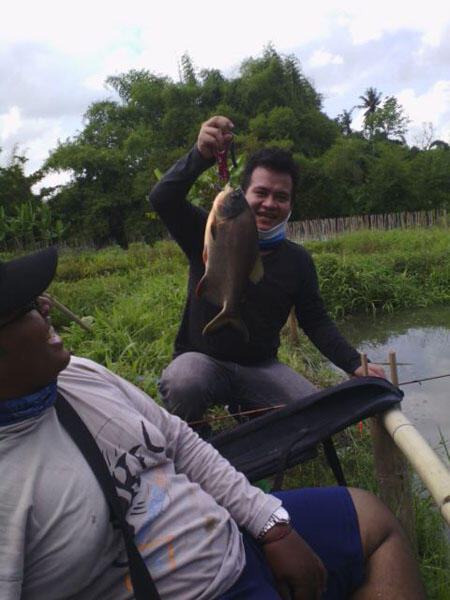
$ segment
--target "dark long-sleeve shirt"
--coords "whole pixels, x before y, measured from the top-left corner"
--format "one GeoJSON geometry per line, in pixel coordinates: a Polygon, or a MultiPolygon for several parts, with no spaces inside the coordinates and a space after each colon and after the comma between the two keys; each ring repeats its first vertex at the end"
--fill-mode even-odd
{"type": "Polygon", "coordinates": [[[191,204],[186,198],[189,189],[201,173],[214,163],[202,158],[196,146],[175,164],[154,187],[149,196],[152,208],[156,211],[189,260],[189,272],[187,297],[181,324],[175,341],[174,356],[189,351],[201,352],[216,358],[246,365],[256,364],[276,357],[280,342],[280,331],[286,321],[292,306],[294,306],[300,327],[322,353],[335,364],[351,374],[360,364],[359,354],[344,338],[326,311],[319,293],[317,274],[312,258],[305,248],[285,239],[276,249],[262,256],[265,277],[257,284],[250,283],[240,312],[249,332],[249,341],[245,342],[241,333],[227,326],[211,335],[202,336],[203,327],[218,313],[218,308],[202,298],[195,295],[195,289],[205,270],[202,255],[207,214],[204,210],[191,204]]]}

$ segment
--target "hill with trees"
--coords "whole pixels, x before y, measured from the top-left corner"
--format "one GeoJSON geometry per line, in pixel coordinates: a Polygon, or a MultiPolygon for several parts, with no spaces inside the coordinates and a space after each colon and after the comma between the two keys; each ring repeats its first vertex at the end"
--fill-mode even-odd
{"type": "MultiPolygon", "coordinates": [[[[320,95],[305,75],[296,57],[281,55],[269,45],[260,57],[243,60],[237,76],[227,78],[217,69],[197,70],[187,54],[181,60],[179,82],[143,69],[107,77],[106,84],[111,93],[110,99],[91,104],[85,113],[83,129],[74,136],[60,143],[37,174],[26,178],[23,169],[26,158],[18,155],[10,165],[0,170],[0,197],[5,223],[0,233],[0,242],[4,247],[37,237],[43,218],[51,238],[61,237],[69,243],[91,242],[100,247],[113,242],[126,247],[129,241],[140,239],[152,241],[163,233],[162,225],[149,211],[147,196],[158,175],[184,154],[195,141],[201,122],[215,114],[228,115],[235,124],[237,154],[242,156],[262,146],[277,145],[292,151],[300,169],[300,182],[293,208],[293,218],[300,219],[450,207],[450,155],[448,143],[431,139],[422,147],[409,147],[404,140],[409,120],[394,96],[382,98],[382,92],[369,87],[359,99],[362,103],[342,112],[334,121],[324,114],[320,95]],[[68,184],[32,194],[31,186],[47,173],[68,170],[72,176],[68,184]],[[14,234],[11,228],[26,210],[37,214],[28,237],[14,234]],[[352,129],[352,112],[356,107],[365,109],[363,131],[352,129]]],[[[194,191],[202,195],[202,204],[208,207],[214,195],[213,186],[200,183],[194,191]]]]}

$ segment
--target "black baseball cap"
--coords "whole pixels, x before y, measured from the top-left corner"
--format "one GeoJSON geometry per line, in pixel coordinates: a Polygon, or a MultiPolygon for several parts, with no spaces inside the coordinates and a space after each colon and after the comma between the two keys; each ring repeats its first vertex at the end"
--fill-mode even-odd
{"type": "Polygon", "coordinates": [[[0,262],[0,315],[5,314],[23,307],[42,293],[48,287],[55,275],[57,264],[57,251],[56,247],[50,247],[23,257],[9,261],[0,262]]]}

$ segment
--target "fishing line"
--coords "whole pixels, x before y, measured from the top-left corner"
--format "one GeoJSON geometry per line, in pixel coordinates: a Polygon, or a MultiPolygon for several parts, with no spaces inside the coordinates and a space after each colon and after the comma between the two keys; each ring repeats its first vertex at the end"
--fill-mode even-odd
{"type": "MultiPolygon", "coordinates": [[[[194,421],[189,421],[188,425],[192,426],[194,425],[207,424],[213,422],[219,421],[230,418],[254,415],[265,412],[282,408],[286,406],[285,404],[280,404],[272,406],[257,409],[253,409],[235,413],[231,413],[224,415],[214,416],[207,419],[203,419],[194,421]]],[[[430,377],[408,381],[399,383],[399,387],[405,385],[438,379],[448,377],[450,377],[450,373],[446,374],[430,377]]]]}
{"type": "Polygon", "coordinates": [[[404,385],[406,385],[414,383],[420,383],[424,381],[426,381],[443,378],[446,377],[450,377],[450,373],[442,375],[441,375],[414,380],[399,383],[399,386],[404,385]]]}

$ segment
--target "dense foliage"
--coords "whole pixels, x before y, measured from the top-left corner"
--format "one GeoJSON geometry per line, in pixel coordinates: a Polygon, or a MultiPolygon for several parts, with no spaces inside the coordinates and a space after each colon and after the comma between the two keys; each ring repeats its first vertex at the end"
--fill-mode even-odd
{"type": "MultiPolygon", "coordinates": [[[[112,98],[91,104],[84,116],[84,128],[76,136],[58,144],[37,176],[53,171],[68,171],[73,175],[69,183],[54,189],[42,190],[39,198],[31,192],[31,182],[23,175],[23,157],[17,157],[14,165],[0,171],[0,199],[7,216],[27,202],[35,212],[44,199],[50,209],[52,223],[61,222],[52,236],[62,237],[73,244],[95,244],[98,248],[114,241],[125,248],[130,240],[156,240],[165,229],[150,211],[146,198],[159,173],[167,168],[193,144],[201,122],[215,114],[225,114],[235,122],[237,154],[242,156],[264,145],[279,145],[292,151],[300,167],[301,178],[292,216],[297,219],[450,207],[450,153],[448,144],[439,140],[422,147],[408,147],[404,141],[408,120],[394,96],[385,98],[374,88],[368,88],[360,100],[365,111],[363,131],[352,131],[351,110],[346,110],[333,121],[321,111],[321,97],[303,73],[298,60],[292,56],[281,56],[269,45],[260,58],[249,58],[242,63],[238,75],[228,78],[215,69],[197,71],[187,55],[182,57],[179,82],[144,70],[133,70],[106,79],[112,98]]],[[[211,169],[193,192],[202,196],[202,203],[207,206],[214,194],[215,170],[211,169]]],[[[10,235],[2,240],[20,245],[22,238],[10,235]]]]}
{"type": "Polygon", "coordinates": [[[6,165],[0,168],[0,248],[16,248],[33,247],[41,244],[48,245],[61,239],[65,231],[65,227],[61,220],[57,219],[54,212],[48,204],[42,202],[40,196],[33,193],[32,188],[42,176],[42,172],[39,171],[29,176],[25,174],[24,169],[27,159],[14,151],[6,165]]]}

